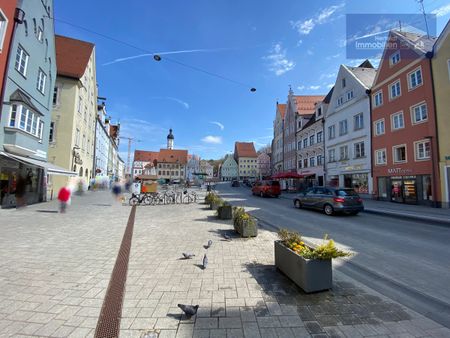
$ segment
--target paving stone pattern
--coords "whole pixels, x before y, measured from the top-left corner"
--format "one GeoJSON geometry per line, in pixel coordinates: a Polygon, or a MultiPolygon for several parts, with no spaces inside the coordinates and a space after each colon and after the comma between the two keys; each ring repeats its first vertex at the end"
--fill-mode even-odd
{"type": "MultiPolygon", "coordinates": [[[[235,237],[230,241],[221,240],[224,233],[234,235],[230,221],[218,221],[203,204],[189,205],[151,206],[137,208],[121,322],[121,337],[278,337],[449,337],[450,331],[436,323],[380,295],[335,270],[333,291],[312,294],[304,293],[274,268],[273,243],[277,234],[261,228],[257,238],[243,239],[235,237]],[[188,320],[177,306],[178,303],[200,305],[197,315],[188,320]],[[197,255],[191,260],[181,259],[181,252],[191,252],[197,255]],[[205,252],[210,260],[206,270],[200,268],[205,252]],[[210,238],[214,244],[208,250],[203,247],[210,238]]],[[[97,192],[75,199],[67,214],[37,213],[36,208],[56,209],[55,203],[29,207],[23,211],[0,211],[2,222],[0,232],[0,336],[93,337],[99,313],[131,208],[114,203],[108,194],[97,192]]]]}

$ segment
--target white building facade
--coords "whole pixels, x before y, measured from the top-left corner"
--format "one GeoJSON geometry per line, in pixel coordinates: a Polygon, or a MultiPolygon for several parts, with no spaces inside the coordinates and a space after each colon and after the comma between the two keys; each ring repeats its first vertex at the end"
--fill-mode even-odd
{"type": "Polygon", "coordinates": [[[221,167],[221,177],[223,181],[230,181],[238,178],[238,165],[237,163],[231,154],[227,154],[225,159],[221,167]]]}
{"type": "Polygon", "coordinates": [[[189,159],[187,164],[186,171],[186,180],[190,182],[195,182],[198,177],[193,174],[200,173],[200,157],[196,155],[192,155],[189,159]]]}
{"type": "Polygon", "coordinates": [[[271,175],[271,160],[270,156],[267,153],[263,152],[262,153],[258,155],[257,161],[257,165],[258,173],[260,179],[271,175]]]}
{"type": "Polygon", "coordinates": [[[200,170],[202,173],[206,173],[206,178],[210,179],[213,178],[214,168],[211,164],[206,161],[200,161],[200,170]]]}
{"type": "Polygon", "coordinates": [[[95,149],[95,163],[94,161],[95,168],[95,172],[96,176],[107,176],[108,166],[108,161],[110,142],[109,131],[106,129],[104,124],[105,120],[104,106],[99,106],[98,117],[97,115],[96,124],[95,149]]]}
{"type": "Polygon", "coordinates": [[[325,144],[326,166],[326,181],[328,185],[353,188],[360,194],[372,194],[371,162],[370,115],[370,104],[367,92],[371,87],[377,72],[368,61],[357,67],[352,67],[341,65],[330,101],[330,105],[326,113],[324,130],[326,138],[325,144]]]}

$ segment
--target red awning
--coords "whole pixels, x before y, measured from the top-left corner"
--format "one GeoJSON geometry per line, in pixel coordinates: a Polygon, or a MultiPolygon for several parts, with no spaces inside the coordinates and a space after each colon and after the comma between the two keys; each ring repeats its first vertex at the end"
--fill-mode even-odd
{"type": "Polygon", "coordinates": [[[284,173],[279,173],[275,175],[272,176],[273,179],[280,179],[297,178],[303,178],[308,176],[310,175],[301,175],[294,172],[282,172],[284,173]]]}

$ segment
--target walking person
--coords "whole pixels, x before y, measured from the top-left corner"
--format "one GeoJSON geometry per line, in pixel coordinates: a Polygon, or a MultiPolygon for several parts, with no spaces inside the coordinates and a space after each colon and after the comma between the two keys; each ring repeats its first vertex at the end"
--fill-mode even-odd
{"type": "Polygon", "coordinates": [[[66,211],[66,209],[70,199],[71,193],[70,189],[67,187],[62,187],[59,191],[58,195],[58,199],[60,203],[60,213],[65,213],[66,211]]]}
{"type": "Polygon", "coordinates": [[[24,177],[20,174],[17,178],[15,189],[16,207],[18,209],[26,206],[26,181],[24,177]]]}

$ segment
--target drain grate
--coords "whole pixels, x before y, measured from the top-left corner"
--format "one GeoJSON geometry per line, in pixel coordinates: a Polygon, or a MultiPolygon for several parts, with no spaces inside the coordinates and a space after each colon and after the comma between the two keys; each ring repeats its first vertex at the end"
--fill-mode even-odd
{"type": "Polygon", "coordinates": [[[37,209],[36,212],[47,213],[59,213],[59,211],[57,210],[49,210],[41,209],[37,209]]]}
{"type": "Polygon", "coordinates": [[[111,338],[119,336],[120,326],[120,321],[122,310],[123,299],[127,274],[128,265],[136,211],[135,205],[131,210],[127,225],[123,237],[117,258],[113,270],[97,324],[95,335],[96,338],[111,338]]]}

